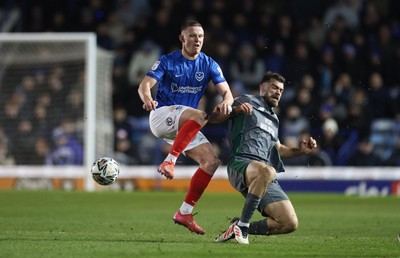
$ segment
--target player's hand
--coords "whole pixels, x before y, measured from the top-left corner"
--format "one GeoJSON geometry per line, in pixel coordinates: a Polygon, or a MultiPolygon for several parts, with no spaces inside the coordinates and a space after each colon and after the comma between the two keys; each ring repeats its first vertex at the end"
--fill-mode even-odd
{"type": "Polygon", "coordinates": [[[153,100],[145,102],[142,106],[144,110],[145,109],[147,111],[155,110],[158,105],[158,102],[153,100]]]}
{"type": "Polygon", "coordinates": [[[300,144],[300,148],[303,153],[307,154],[309,153],[317,147],[317,143],[315,139],[311,137],[308,139],[303,139],[300,144]]]}
{"type": "Polygon", "coordinates": [[[225,102],[221,102],[220,104],[215,107],[214,111],[216,111],[220,113],[220,114],[227,115],[231,113],[232,112],[232,108],[231,105],[230,105],[225,102]]]}
{"type": "Polygon", "coordinates": [[[239,105],[234,108],[234,112],[237,114],[244,115],[251,115],[253,111],[253,107],[248,103],[243,103],[239,105]]]}

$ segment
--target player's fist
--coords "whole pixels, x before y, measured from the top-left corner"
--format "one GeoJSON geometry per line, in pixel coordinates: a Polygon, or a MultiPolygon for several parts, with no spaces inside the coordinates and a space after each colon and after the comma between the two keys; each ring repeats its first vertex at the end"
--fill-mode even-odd
{"type": "Polygon", "coordinates": [[[147,111],[155,110],[158,105],[158,102],[153,100],[151,100],[146,102],[142,105],[143,109],[145,109],[147,111]]]}
{"type": "Polygon", "coordinates": [[[300,144],[301,151],[306,154],[311,152],[311,151],[317,147],[317,143],[315,139],[311,137],[308,139],[303,139],[300,144]]]}
{"type": "Polygon", "coordinates": [[[248,103],[243,103],[239,105],[234,108],[234,113],[242,115],[251,115],[253,111],[253,107],[248,103]]]}
{"type": "Polygon", "coordinates": [[[228,104],[226,102],[222,102],[216,106],[214,110],[214,112],[219,112],[221,114],[226,115],[231,113],[232,109],[232,107],[228,104]]]}

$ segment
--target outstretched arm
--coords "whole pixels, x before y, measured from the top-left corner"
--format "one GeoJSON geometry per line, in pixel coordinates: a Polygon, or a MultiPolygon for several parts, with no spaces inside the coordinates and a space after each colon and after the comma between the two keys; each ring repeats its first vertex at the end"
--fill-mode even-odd
{"type": "Polygon", "coordinates": [[[318,146],[315,139],[311,137],[308,139],[303,139],[300,143],[300,148],[295,148],[289,147],[280,143],[279,140],[276,144],[276,147],[278,151],[280,156],[283,158],[289,158],[298,156],[309,153],[318,146]]]}
{"type": "Polygon", "coordinates": [[[248,103],[243,103],[239,105],[232,108],[232,112],[228,114],[223,114],[220,109],[219,106],[216,106],[213,111],[209,117],[209,122],[212,123],[220,123],[227,120],[228,119],[233,116],[238,115],[250,115],[253,111],[253,110],[252,106],[248,103]]]}

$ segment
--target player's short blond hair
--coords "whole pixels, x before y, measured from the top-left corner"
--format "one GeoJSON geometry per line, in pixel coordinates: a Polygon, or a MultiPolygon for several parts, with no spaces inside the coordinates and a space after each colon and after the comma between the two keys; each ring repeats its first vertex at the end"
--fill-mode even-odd
{"type": "Polygon", "coordinates": [[[195,20],[188,20],[184,22],[181,27],[181,31],[182,31],[189,27],[202,27],[201,23],[195,20]]]}

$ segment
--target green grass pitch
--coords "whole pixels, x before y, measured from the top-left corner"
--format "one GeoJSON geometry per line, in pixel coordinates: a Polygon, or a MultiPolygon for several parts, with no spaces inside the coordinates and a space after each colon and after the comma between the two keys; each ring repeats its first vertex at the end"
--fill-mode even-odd
{"type": "MultiPolygon", "coordinates": [[[[185,192],[96,192],[92,193],[80,192],[46,191],[0,191],[0,257],[126,257],[271,257],[400,257],[400,243],[396,236],[400,231],[400,199],[395,197],[363,198],[329,194],[307,194],[289,193],[298,215],[300,223],[298,230],[290,234],[271,236],[250,236],[250,245],[243,246],[231,241],[224,243],[213,243],[214,237],[228,226],[230,217],[239,215],[243,204],[243,198],[238,194],[228,194],[206,193],[199,202],[195,210],[199,212],[195,219],[206,231],[206,235],[202,236],[191,233],[183,227],[173,223],[172,216],[182,202],[185,192]]],[[[256,214],[254,219],[261,219],[260,215],[256,214]]]]}

